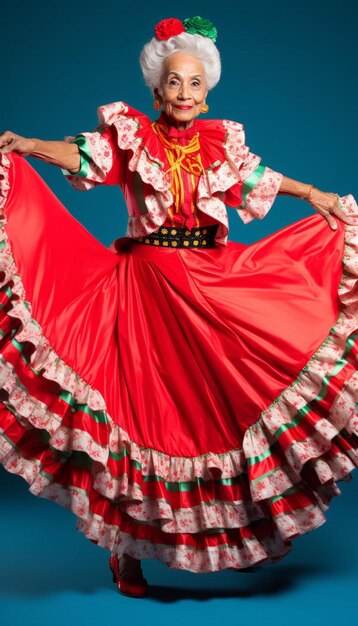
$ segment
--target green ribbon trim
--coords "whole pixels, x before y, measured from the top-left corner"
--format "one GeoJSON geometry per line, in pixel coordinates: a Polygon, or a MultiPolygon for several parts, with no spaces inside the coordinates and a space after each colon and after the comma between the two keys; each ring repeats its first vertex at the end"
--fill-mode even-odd
{"type": "MultiPolygon", "coordinates": [[[[323,377],[322,387],[319,393],[311,402],[318,402],[324,399],[327,395],[330,379],[337,375],[347,364],[346,357],[352,349],[358,335],[353,335],[347,339],[344,354],[335,364],[331,373],[323,377]]],[[[297,426],[302,419],[304,417],[310,412],[311,408],[310,403],[308,403],[299,410],[296,418],[292,420],[290,424],[283,425],[275,432],[274,437],[279,438],[281,434],[290,428],[297,426]]]]}
{"type": "MultiPolygon", "coordinates": [[[[186,492],[190,491],[194,488],[201,485],[205,486],[207,481],[199,477],[193,481],[189,481],[173,482],[167,481],[160,476],[156,475],[146,475],[142,477],[144,482],[159,482],[163,483],[168,491],[177,492],[186,492]]],[[[224,479],[220,479],[214,480],[215,484],[227,486],[231,486],[241,482],[243,478],[243,474],[241,474],[236,477],[224,479]]]]}
{"type": "Polygon", "coordinates": [[[273,497],[269,498],[269,502],[272,504],[278,501],[283,499],[287,496],[291,495],[298,492],[300,489],[299,487],[295,485],[287,490],[283,493],[273,497]]]}
{"type": "MultiPolygon", "coordinates": [[[[289,423],[283,425],[277,429],[273,436],[278,440],[281,435],[283,433],[291,428],[295,428],[310,411],[312,409],[311,404],[314,402],[318,402],[324,398],[327,395],[330,378],[335,376],[346,366],[348,362],[346,358],[354,346],[355,341],[358,337],[358,335],[354,334],[347,339],[344,353],[341,358],[337,360],[331,373],[324,377],[321,389],[318,395],[298,411],[296,417],[289,423]]],[[[273,445],[260,455],[247,459],[248,466],[251,466],[262,461],[271,456],[272,452],[278,445],[278,441],[276,441],[273,445]]],[[[271,474],[280,468],[275,468],[266,474],[271,474]]],[[[264,475],[253,480],[252,482],[259,480],[266,475],[265,473],[264,475]]],[[[305,367],[302,371],[306,371],[305,367]]],[[[299,373],[298,378],[301,377],[299,373]]]]}
{"type": "MultiPolygon", "coordinates": [[[[324,377],[323,385],[319,394],[311,402],[318,401],[324,398],[328,390],[329,379],[334,376],[347,364],[346,357],[353,347],[356,339],[358,335],[353,335],[347,339],[345,351],[341,358],[337,361],[331,373],[324,377]]],[[[106,413],[102,411],[93,411],[86,405],[81,405],[77,404],[71,393],[63,390],[58,397],[67,402],[73,411],[79,410],[91,416],[96,422],[106,424],[108,420],[106,413]]],[[[200,479],[196,481],[184,481],[177,483],[166,481],[161,477],[156,475],[142,477],[146,482],[151,481],[158,481],[164,483],[168,491],[188,491],[194,487],[205,482],[200,479]]],[[[305,415],[307,415],[311,409],[310,405],[308,404],[299,410],[297,415],[291,422],[280,427],[274,435],[278,439],[283,432],[298,425],[305,415]]],[[[249,467],[269,457],[278,445],[278,440],[274,444],[260,455],[246,459],[249,467]]],[[[241,480],[245,474],[244,473],[235,478],[219,479],[215,482],[224,486],[231,486],[241,480]]],[[[38,371],[34,370],[28,360],[23,354],[22,344],[13,337],[11,341],[21,354],[23,359],[35,374],[39,375],[38,371]]],[[[109,456],[115,460],[120,462],[125,456],[129,457],[125,447],[120,453],[114,453],[109,450],[109,456]]],[[[259,481],[264,477],[274,473],[280,469],[276,467],[259,477],[252,479],[252,483],[259,481]]],[[[140,472],[142,467],[140,463],[132,460],[131,462],[140,472]]]]}
{"type": "MultiPolygon", "coordinates": [[[[152,474],[154,475],[146,475],[142,477],[144,482],[154,481],[163,483],[168,491],[189,491],[199,485],[205,485],[207,481],[199,477],[193,481],[179,481],[181,482],[167,481],[159,475],[152,474]]],[[[121,461],[124,457],[128,458],[132,466],[134,467],[139,471],[143,470],[140,462],[129,459],[127,448],[125,447],[121,453],[115,453],[109,450],[109,457],[110,457],[117,461],[121,461]]],[[[215,484],[219,484],[225,486],[231,486],[240,482],[247,476],[245,472],[233,478],[215,479],[215,484]]]]}
{"type": "Polygon", "coordinates": [[[69,172],[70,175],[75,176],[87,178],[90,165],[92,160],[90,146],[87,138],[83,135],[79,134],[74,140],[69,143],[75,143],[78,145],[80,153],[80,167],[79,171],[75,172],[69,172]]]}
{"type": "Polygon", "coordinates": [[[13,295],[13,293],[10,287],[8,286],[1,288],[1,292],[8,296],[9,299],[11,299],[13,295]]]}
{"type": "Polygon", "coordinates": [[[63,390],[58,394],[58,398],[59,398],[68,404],[71,408],[71,412],[80,411],[90,416],[98,423],[102,423],[107,424],[108,422],[107,416],[105,412],[99,410],[97,411],[92,410],[87,404],[78,404],[72,394],[68,391],[63,390]]]}
{"type": "MultiPolygon", "coordinates": [[[[0,289],[1,293],[4,293],[11,301],[13,294],[12,290],[8,287],[5,289],[0,289]]],[[[2,309],[7,304],[0,304],[0,308],[2,309]]]]}
{"type": "Polygon", "coordinates": [[[260,164],[249,176],[243,183],[242,192],[242,201],[239,208],[245,208],[248,194],[251,192],[261,179],[264,173],[266,166],[260,164]]]}
{"type": "MultiPolygon", "coordinates": [[[[330,379],[336,375],[346,366],[348,362],[346,358],[354,346],[358,334],[353,334],[347,339],[344,353],[336,362],[331,373],[324,377],[321,389],[316,397],[310,402],[319,402],[327,395],[330,379]]],[[[298,410],[296,417],[290,422],[280,427],[274,434],[277,440],[273,445],[260,455],[246,459],[249,467],[269,457],[274,449],[278,446],[278,440],[281,434],[289,429],[297,426],[303,418],[312,409],[308,402],[305,406],[298,410]]],[[[62,390],[58,396],[70,406],[72,411],[80,410],[89,415],[98,423],[108,423],[107,413],[100,411],[94,411],[84,404],[78,404],[70,392],[62,390]]],[[[170,482],[157,475],[143,476],[145,482],[153,481],[162,482],[168,491],[188,491],[197,486],[206,482],[199,478],[195,481],[170,482]]],[[[13,344],[21,354],[23,360],[35,374],[39,375],[39,372],[32,368],[30,362],[23,353],[23,345],[13,336],[11,340],[13,344]]],[[[240,481],[247,475],[245,472],[234,478],[220,479],[214,481],[225,486],[231,486],[240,481]]],[[[120,453],[114,453],[109,450],[109,456],[118,461],[122,460],[124,456],[129,456],[125,447],[120,453]]],[[[252,480],[253,484],[265,476],[272,474],[280,469],[276,467],[261,476],[252,480]]],[[[13,294],[9,286],[1,288],[1,291],[11,298],[13,294]]],[[[132,460],[131,462],[140,472],[142,467],[140,463],[132,460]]],[[[308,363],[298,376],[295,382],[299,380],[301,374],[309,369],[308,363]]],[[[322,345],[326,343],[332,335],[330,335],[322,345]]],[[[8,407],[10,411],[16,414],[11,407],[8,407]]],[[[16,333],[18,329],[14,329],[12,335],[16,333]]],[[[284,493],[276,498],[284,497],[284,493]]],[[[265,168],[262,166],[261,175],[265,168]]],[[[315,358],[315,354],[310,360],[311,361],[315,358]]],[[[28,302],[24,303],[28,306],[28,302]]],[[[14,448],[18,447],[14,444],[14,448]]]]}
{"type": "MultiPolygon", "coordinates": [[[[95,411],[90,408],[87,404],[81,404],[77,403],[74,397],[70,392],[65,390],[61,390],[57,397],[67,403],[71,408],[72,412],[78,411],[78,410],[90,416],[98,423],[108,424],[108,419],[107,414],[103,411],[95,411]]],[[[13,345],[20,353],[21,357],[24,362],[31,370],[35,375],[39,376],[41,372],[33,368],[29,360],[24,353],[24,347],[22,343],[18,342],[16,338],[12,337],[11,341],[13,345]]],[[[18,329],[14,329],[14,333],[18,331],[18,329]]]]}

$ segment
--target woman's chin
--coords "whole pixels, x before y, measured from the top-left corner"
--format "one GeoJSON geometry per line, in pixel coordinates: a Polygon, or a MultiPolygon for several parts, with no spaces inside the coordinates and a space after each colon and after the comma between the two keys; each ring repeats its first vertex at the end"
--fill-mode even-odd
{"type": "Polygon", "coordinates": [[[173,110],[170,115],[168,115],[171,120],[175,123],[180,123],[191,124],[197,116],[196,115],[194,111],[194,110],[193,106],[191,109],[182,110],[178,109],[173,110]]]}

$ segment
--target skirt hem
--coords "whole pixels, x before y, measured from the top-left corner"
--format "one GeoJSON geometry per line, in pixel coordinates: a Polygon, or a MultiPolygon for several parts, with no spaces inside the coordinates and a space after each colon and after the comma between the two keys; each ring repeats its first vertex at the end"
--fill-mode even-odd
{"type": "MultiPolygon", "coordinates": [[[[246,431],[242,449],[230,450],[221,454],[208,453],[197,457],[176,457],[136,444],[108,414],[103,396],[88,384],[56,353],[31,315],[31,308],[7,238],[5,213],[1,213],[0,231],[1,321],[0,397],[1,401],[0,460],[6,470],[27,480],[32,494],[53,500],[71,510],[77,517],[77,527],[90,541],[119,554],[126,552],[138,558],[157,558],[170,567],[200,573],[278,561],[291,549],[290,540],[321,525],[330,500],[340,492],[335,481],[351,480],[350,472],[357,466],[358,419],[357,414],[358,378],[356,371],[358,316],[358,305],[356,296],[358,247],[356,226],[346,226],[342,279],[339,291],[342,312],[330,334],[296,379],[261,415],[258,421],[246,431]]],[[[1,166],[2,190],[0,209],[4,208],[9,187],[8,176],[9,161],[4,157],[1,166]]],[[[356,205],[351,195],[340,199],[347,214],[356,214],[356,205]]]]}

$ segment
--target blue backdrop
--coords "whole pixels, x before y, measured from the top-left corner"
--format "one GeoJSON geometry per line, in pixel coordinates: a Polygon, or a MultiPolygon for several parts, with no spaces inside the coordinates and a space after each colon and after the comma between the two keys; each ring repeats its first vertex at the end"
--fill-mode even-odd
{"type": "MultiPolygon", "coordinates": [[[[293,2],[257,0],[253,3],[205,0],[194,3],[183,0],[125,3],[118,0],[52,3],[38,0],[9,4],[1,10],[2,69],[1,74],[0,131],[8,129],[28,137],[59,139],[97,126],[96,107],[121,99],[156,119],[152,97],[141,76],[138,59],[141,48],[152,36],[154,26],[161,18],[200,15],[216,23],[223,68],[221,82],[208,96],[209,117],[231,119],[244,123],[249,149],[262,157],[262,163],[290,177],[342,195],[352,193],[357,199],[357,128],[355,120],[357,96],[357,56],[356,52],[357,4],[354,0],[326,0],[293,2]]],[[[144,569],[154,586],[151,600],[135,601],[116,595],[107,570],[107,553],[89,542],[74,529],[74,516],[54,504],[31,496],[24,481],[1,470],[0,475],[0,541],[2,561],[0,572],[0,607],[3,624],[45,624],[75,623],[80,617],[90,624],[98,623],[98,612],[103,619],[131,619],[132,624],[165,620],[194,623],[200,618],[212,625],[227,611],[232,622],[261,618],[275,624],[289,617],[291,623],[334,623],[343,609],[356,610],[358,550],[354,540],[358,489],[357,484],[344,486],[344,493],[328,513],[329,523],[311,535],[298,539],[290,556],[282,563],[253,576],[227,572],[199,576],[184,572],[169,571],[156,562],[144,562],[144,569]]],[[[127,217],[120,189],[99,187],[84,195],[73,190],[57,168],[34,159],[29,160],[65,205],[106,246],[116,237],[124,236],[127,217]]],[[[311,206],[301,200],[280,196],[266,218],[244,226],[234,211],[229,212],[231,239],[249,243],[313,212],[311,206]]]]}

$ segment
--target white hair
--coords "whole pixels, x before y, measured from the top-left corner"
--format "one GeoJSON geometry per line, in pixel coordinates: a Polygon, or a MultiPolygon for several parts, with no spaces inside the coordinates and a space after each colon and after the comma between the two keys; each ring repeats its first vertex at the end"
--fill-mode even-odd
{"type": "Polygon", "coordinates": [[[143,47],[139,59],[145,82],[152,92],[160,85],[163,69],[164,61],[170,56],[176,52],[185,52],[201,60],[203,64],[205,73],[206,83],[208,90],[212,89],[219,81],[221,73],[221,63],[219,51],[213,41],[208,37],[197,34],[193,34],[185,32],[171,37],[167,40],[160,40],[154,37],[143,47]]]}

